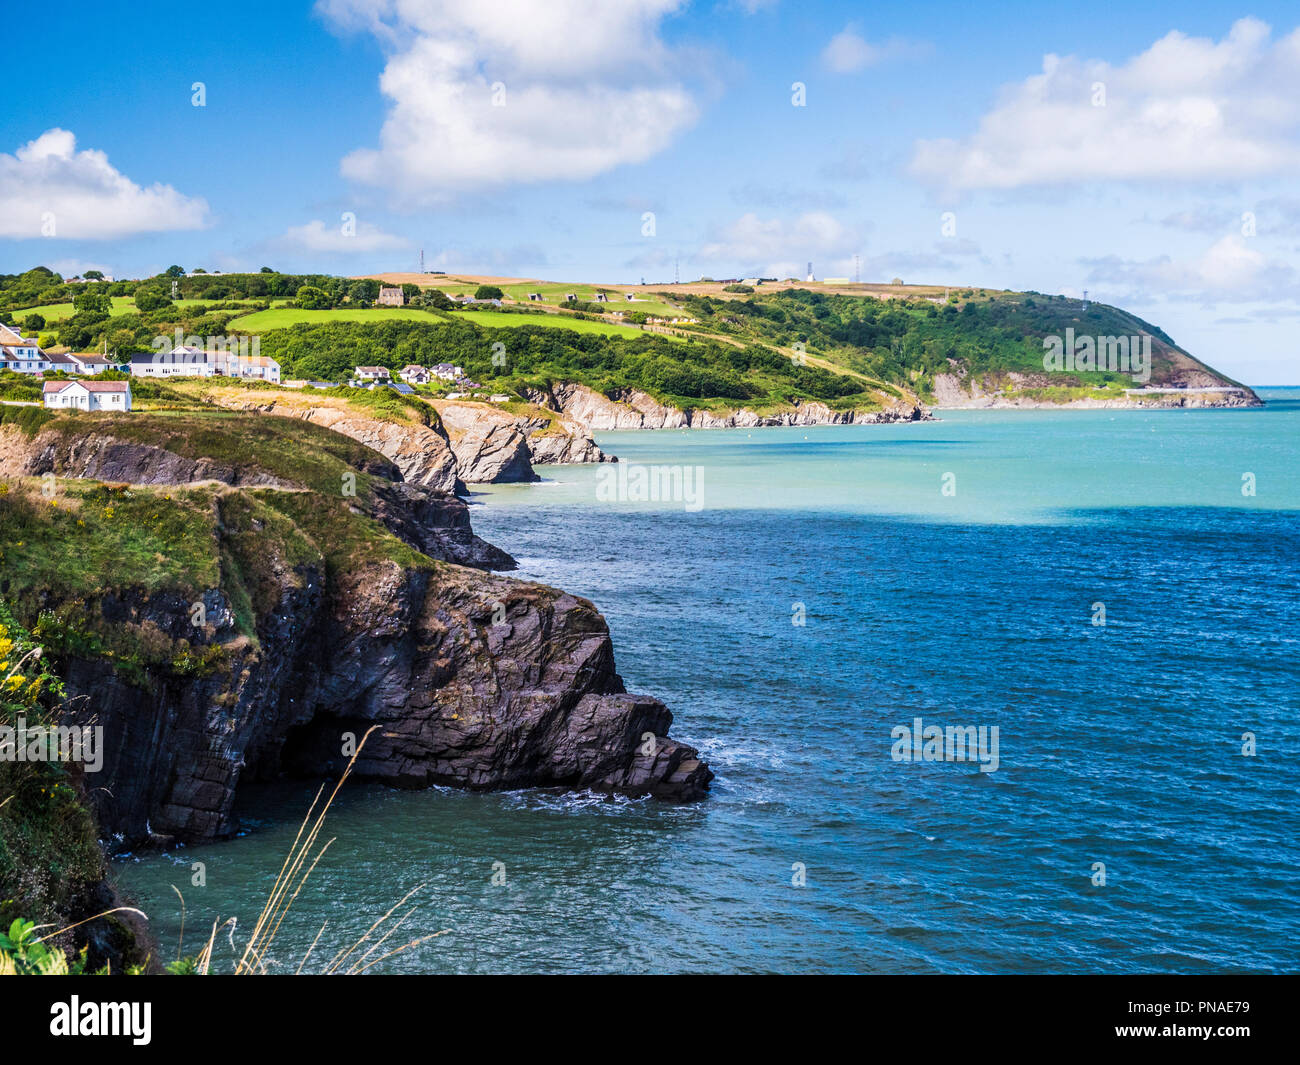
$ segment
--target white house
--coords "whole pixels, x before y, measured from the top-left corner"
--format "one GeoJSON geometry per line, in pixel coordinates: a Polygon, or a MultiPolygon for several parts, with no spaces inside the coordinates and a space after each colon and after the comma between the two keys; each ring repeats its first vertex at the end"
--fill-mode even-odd
{"type": "Polygon", "coordinates": [[[88,411],[102,410],[123,412],[131,410],[131,395],[129,381],[97,381],[63,380],[43,382],[43,398],[45,407],[56,409],[76,409],[88,411]]]}
{"type": "Polygon", "coordinates": [[[375,366],[359,366],[354,368],[354,379],[361,382],[371,381],[376,382],[386,382],[391,381],[391,373],[387,368],[375,366]]]}
{"type": "Polygon", "coordinates": [[[7,369],[22,373],[40,373],[53,368],[50,359],[40,348],[37,338],[25,338],[16,330],[0,323],[0,369],[7,369]]]}
{"type": "Polygon", "coordinates": [[[456,381],[465,376],[462,367],[444,363],[435,365],[432,369],[432,374],[441,380],[450,381],[456,381]]]}
{"type": "Polygon", "coordinates": [[[138,353],[130,357],[130,371],[133,376],[163,377],[170,376],[189,376],[208,377],[219,376],[280,382],[280,365],[272,357],[257,355],[244,355],[228,351],[208,351],[192,346],[180,346],[171,350],[152,353],[138,353]]]}
{"type": "Polygon", "coordinates": [[[408,364],[399,373],[400,378],[409,384],[423,384],[429,382],[432,373],[425,367],[413,364],[408,364]]]}

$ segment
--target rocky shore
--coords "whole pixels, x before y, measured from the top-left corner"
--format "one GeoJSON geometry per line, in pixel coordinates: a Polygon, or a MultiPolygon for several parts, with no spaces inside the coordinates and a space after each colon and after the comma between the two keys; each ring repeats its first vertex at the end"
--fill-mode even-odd
{"type": "MultiPolygon", "coordinates": [[[[192,589],[123,585],[121,574],[106,574],[101,588],[52,585],[24,592],[20,600],[81,627],[58,655],[69,695],[65,723],[103,726],[106,761],[89,794],[104,832],[125,845],[205,840],[235,832],[234,803],[242,783],[283,774],[334,776],[347,761],[349,743],[377,724],[355,773],[399,787],[453,786],[479,790],[553,786],[691,802],[703,796],[713,775],[695,750],[667,736],[673,714],[654,697],[628,694],[616,670],[608,627],[592,603],[559,590],[490,573],[515,566],[509,555],[472,534],[466,503],[442,488],[405,480],[398,462],[366,448],[351,468],[365,481],[355,501],[321,494],[255,453],[238,464],[191,453],[176,419],[138,413],[127,422],[108,416],[61,417],[32,436],[0,426],[0,476],[55,476],[119,481],[118,491],[148,491],[161,516],[181,505],[208,515],[206,530],[187,550],[208,552],[222,579],[192,589]],[[83,649],[107,638],[137,640],[153,654],[139,669],[83,649]]],[[[210,419],[215,429],[238,439],[262,414],[210,419]]],[[[303,428],[291,434],[297,448],[326,432],[303,428]]],[[[372,437],[402,455],[410,453],[394,436],[372,437]]],[[[39,551],[37,529],[27,549],[39,551]]]]}
{"type": "Polygon", "coordinates": [[[528,398],[540,407],[559,413],[589,430],[598,431],[633,429],[709,429],[838,424],[872,424],[928,420],[930,414],[920,404],[902,403],[875,412],[836,411],[818,401],[805,401],[793,404],[791,409],[770,414],[759,414],[743,407],[720,415],[704,410],[685,410],[662,404],[646,393],[635,389],[622,389],[609,396],[580,384],[560,381],[547,387],[528,390],[528,398]]]}

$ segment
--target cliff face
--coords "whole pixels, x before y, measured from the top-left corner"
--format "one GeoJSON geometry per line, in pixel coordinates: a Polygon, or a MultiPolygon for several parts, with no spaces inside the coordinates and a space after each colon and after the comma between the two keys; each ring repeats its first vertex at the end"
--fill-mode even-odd
{"type": "Polygon", "coordinates": [[[394,422],[368,416],[348,406],[345,400],[286,390],[282,392],[213,388],[206,394],[214,402],[226,408],[299,418],[341,433],[381,453],[397,466],[405,481],[447,492],[462,490],[465,484],[537,481],[534,464],[608,461],[585,426],[575,421],[513,414],[487,403],[434,400],[430,404],[439,414],[436,426],[394,422]]]}
{"type": "Polygon", "coordinates": [[[246,392],[238,390],[216,391],[210,395],[214,402],[229,409],[298,418],[332,430],[359,442],[388,458],[396,465],[405,481],[444,492],[453,492],[459,489],[457,460],[445,433],[436,427],[386,421],[350,410],[344,402],[331,399],[313,402],[306,396],[290,392],[246,392]]]}
{"type": "Polygon", "coordinates": [[[936,375],[934,382],[935,404],[941,408],[991,409],[1006,408],[1045,409],[1075,408],[1124,409],[1233,408],[1263,406],[1262,402],[1250,388],[1230,384],[1208,373],[1190,370],[1173,378],[1171,384],[1144,386],[1135,384],[1133,389],[1111,395],[1065,393],[1058,399],[1046,398],[1058,384],[1050,375],[1009,372],[996,376],[955,373],[936,375]]]}
{"type": "MultiPolygon", "coordinates": [[[[331,583],[317,565],[285,570],[274,608],[259,620],[257,643],[238,637],[230,603],[218,593],[206,597],[212,642],[227,647],[221,668],[201,679],[153,675],[146,693],[105,662],[69,656],[64,668],[71,708],[64,723],[103,725],[107,758],[90,794],[103,830],[124,840],[163,843],[214,838],[234,832],[233,805],[241,782],[283,774],[337,776],[366,729],[378,725],[354,771],[359,776],[406,788],[440,784],[482,790],[544,786],[579,788],[684,801],[702,798],[712,775],[694,750],[667,737],[673,715],[655,698],[626,694],[615,669],[608,629],[591,603],[549,588],[444,565],[428,570],[383,564],[363,567],[331,583]]],[[[175,596],[105,597],[97,606],[107,621],[159,629],[176,640],[194,639],[189,600],[175,596]]]]}
{"type": "MultiPolygon", "coordinates": [[[[379,454],[350,446],[348,467],[325,453],[286,456],[283,420],[254,414],[210,419],[215,430],[240,437],[257,428],[270,433],[261,466],[192,455],[173,437],[178,418],[63,415],[33,437],[0,427],[0,471],[8,477],[53,473],[60,477],[108,475],[125,484],[109,489],[63,480],[57,507],[45,506],[35,483],[18,481],[0,507],[28,507],[23,542],[6,545],[6,594],[32,617],[53,618],[40,637],[59,661],[69,696],[65,723],[103,726],[105,763],[89,790],[104,832],[128,844],[208,839],[234,831],[233,804],[242,781],[281,774],[334,775],[347,762],[351,744],[375,724],[356,773],[403,788],[439,784],[476,789],[558,786],[685,801],[702,798],[713,775],[694,750],[667,737],[672,714],[655,698],[627,694],[615,669],[609,630],[591,603],[549,587],[492,575],[483,567],[512,568],[510,556],[473,535],[463,500],[408,482],[379,454]],[[130,505],[164,528],[186,528],[186,542],[166,541],[167,553],[199,560],[191,566],[209,577],[160,579],[148,558],[137,578],[124,553],[122,569],[84,581],[20,583],[49,545],[67,534],[39,523],[79,514],[86,537],[116,537],[135,548],[141,532],[119,524],[130,505]],[[359,474],[356,498],[314,490],[311,479],[337,484],[339,468],[359,474]],[[178,508],[202,521],[185,526],[169,519],[178,508]]],[[[298,447],[331,435],[301,430],[291,435],[298,447]]]]}
{"type": "Polygon", "coordinates": [[[686,411],[662,404],[647,394],[635,389],[622,389],[608,396],[576,382],[553,383],[548,389],[530,389],[529,398],[536,404],[561,413],[568,419],[593,430],[700,428],[704,429],[860,423],[878,423],[925,420],[929,414],[917,404],[905,404],[870,412],[834,411],[821,402],[807,401],[796,405],[790,410],[762,416],[743,407],[720,416],[704,410],[686,411]]]}

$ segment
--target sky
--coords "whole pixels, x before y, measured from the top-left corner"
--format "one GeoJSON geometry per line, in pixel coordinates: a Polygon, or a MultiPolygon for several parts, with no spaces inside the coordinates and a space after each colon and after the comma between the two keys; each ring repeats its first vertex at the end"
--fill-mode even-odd
{"type": "Polygon", "coordinates": [[[1300,384],[1300,8],[1290,2],[1150,2],[1128,7],[1056,2],[870,4],[784,0],[335,0],[183,5],[145,1],[128,5],[26,5],[8,10],[8,39],[29,57],[0,92],[0,273],[46,265],[68,277],[94,267],[119,278],[148,276],[168,267],[363,274],[426,269],[616,284],[729,277],[814,275],[1063,293],[1117,304],[1160,326],[1191,353],[1247,384],[1300,384]]]}

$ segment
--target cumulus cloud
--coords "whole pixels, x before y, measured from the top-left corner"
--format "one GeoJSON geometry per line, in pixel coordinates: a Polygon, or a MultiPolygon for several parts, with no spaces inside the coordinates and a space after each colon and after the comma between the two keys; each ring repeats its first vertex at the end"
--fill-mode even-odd
{"type": "Polygon", "coordinates": [[[1218,42],[1173,31],[1121,65],[1050,54],[1044,57],[1042,73],[1009,87],[968,138],[919,141],[912,159],[912,172],[921,178],[950,189],[1009,188],[1073,184],[1105,180],[1212,181],[1293,173],[1300,164],[1300,29],[1274,41],[1270,27],[1255,18],[1243,18],[1218,42]]]}
{"type": "Polygon", "coordinates": [[[300,226],[291,227],[275,242],[276,246],[287,251],[302,251],[321,254],[357,254],[410,248],[410,239],[386,232],[372,225],[362,222],[355,223],[355,232],[346,231],[343,223],[327,226],[325,222],[317,219],[300,226]]]}
{"type": "Polygon", "coordinates": [[[843,224],[825,211],[809,211],[792,219],[774,218],[764,219],[752,212],[745,214],[723,229],[716,239],[704,245],[696,257],[700,261],[728,271],[736,267],[746,274],[752,271],[765,276],[803,276],[808,259],[821,264],[820,271],[825,272],[828,264],[837,270],[847,269],[854,253],[863,243],[858,231],[843,224]]]}
{"type": "Polygon", "coordinates": [[[877,44],[868,41],[851,22],[830,40],[822,53],[822,61],[825,67],[835,73],[847,74],[856,73],[887,60],[903,58],[919,54],[925,49],[921,45],[896,38],[877,44]]]}
{"type": "Polygon", "coordinates": [[[379,86],[391,103],[376,148],[359,148],[342,159],[341,172],[351,180],[388,189],[398,202],[411,206],[441,202],[458,193],[536,182],[586,179],[654,156],[697,118],[698,106],[676,71],[684,62],[660,37],[660,23],[680,8],[684,0],[626,0],[604,4],[560,0],[321,0],[317,9],[337,26],[374,33],[390,53],[379,86]]]}
{"type": "Polygon", "coordinates": [[[1227,234],[1198,255],[1182,259],[1165,256],[1139,261],[1110,257],[1083,261],[1091,268],[1088,278],[1090,284],[1124,288],[1149,300],[1155,294],[1167,299],[1188,299],[1212,305],[1221,302],[1296,301],[1300,294],[1294,269],[1287,263],[1270,258],[1244,238],[1227,234]]]}
{"type": "Polygon", "coordinates": [[[77,151],[74,133],[54,127],[21,147],[12,155],[0,153],[0,236],[13,239],[52,237],[58,239],[114,239],[145,233],[203,228],[208,222],[208,207],[204,199],[187,197],[168,185],[139,186],[111,165],[105,152],[89,149],[77,151]]]}

